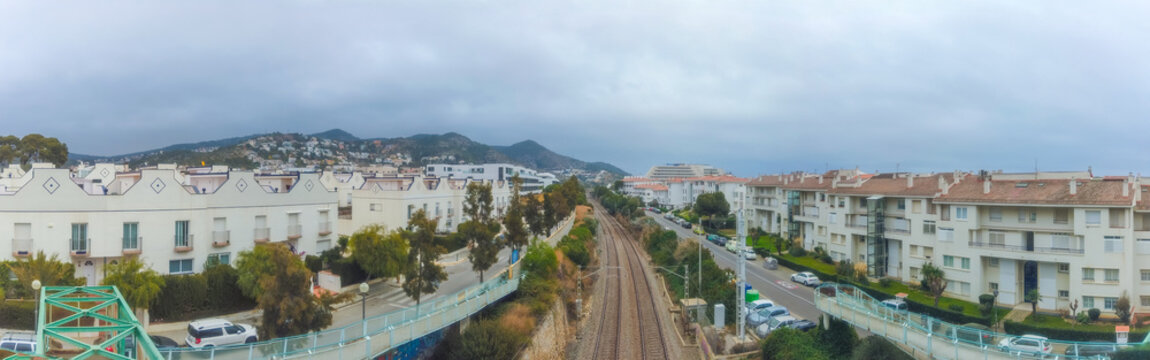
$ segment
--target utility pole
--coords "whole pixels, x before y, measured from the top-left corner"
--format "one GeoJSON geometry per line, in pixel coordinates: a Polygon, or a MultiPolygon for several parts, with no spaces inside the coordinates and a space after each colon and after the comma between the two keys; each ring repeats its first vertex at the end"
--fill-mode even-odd
{"type": "Polygon", "coordinates": [[[737,289],[736,294],[737,312],[738,316],[737,323],[738,328],[737,333],[740,341],[745,341],[745,326],[746,318],[745,299],[746,273],[745,269],[746,263],[746,227],[743,214],[744,210],[740,208],[737,213],[736,238],[738,242],[737,251],[737,264],[738,268],[737,273],[737,289]]]}

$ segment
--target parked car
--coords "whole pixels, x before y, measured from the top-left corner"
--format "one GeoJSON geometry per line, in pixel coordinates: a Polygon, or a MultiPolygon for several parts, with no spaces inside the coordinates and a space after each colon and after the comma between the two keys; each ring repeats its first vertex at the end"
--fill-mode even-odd
{"type": "Polygon", "coordinates": [[[682,227],[686,229],[692,229],[692,227],[691,223],[684,221],[681,224],[682,227]]]}
{"type": "Polygon", "coordinates": [[[998,347],[1001,351],[1007,352],[1013,355],[1021,355],[1044,356],[1051,353],[1053,347],[1046,337],[1028,334],[1020,336],[1004,338],[999,342],[998,347]]]}
{"type": "Polygon", "coordinates": [[[703,235],[704,233],[703,229],[700,227],[695,227],[692,232],[698,235],[703,235]]]}
{"type": "Polygon", "coordinates": [[[13,352],[30,353],[34,353],[36,350],[36,343],[35,334],[29,333],[8,333],[0,337],[0,349],[1,349],[13,352]]]}
{"type": "Polygon", "coordinates": [[[882,306],[896,310],[904,312],[908,310],[908,307],[905,301],[898,299],[889,299],[881,302],[882,306]]]}
{"type": "Polygon", "coordinates": [[[747,312],[748,315],[756,312],[762,309],[774,306],[773,300],[762,298],[746,304],[747,312]]]}
{"type": "Polygon", "coordinates": [[[963,325],[960,327],[955,327],[955,337],[962,341],[978,345],[989,345],[994,343],[993,338],[994,332],[988,327],[984,325],[976,323],[968,323],[963,325]]]}
{"type": "MultiPolygon", "coordinates": [[[[150,335],[148,336],[159,350],[172,349],[181,347],[174,339],[162,336],[150,335]]],[[[125,339],[125,351],[124,355],[130,358],[137,357],[132,355],[134,354],[136,349],[135,337],[130,336],[125,339]]]]}
{"type": "Polygon", "coordinates": [[[807,286],[818,286],[821,282],[816,275],[810,272],[805,271],[797,273],[791,275],[790,279],[794,282],[800,283],[807,286]]]}
{"type": "Polygon", "coordinates": [[[756,260],[757,256],[754,251],[747,249],[749,250],[744,250],[744,256],[746,260],[756,260]]]}
{"type": "Polygon", "coordinates": [[[787,326],[800,331],[806,332],[818,326],[815,322],[808,320],[799,320],[787,326]]]}
{"type": "Polygon", "coordinates": [[[188,346],[199,349],[200,348],[237,344],[250,343],[258,341],[258,335],[254,326],[246,324],[235,324],[223,319],[206,319],[191,322],[188,326],[188,335],[185,340],[188,346]]]}
{"type": "Polygon", "coordinates": [[[766,269],[773,270],[778,269],[778,263],[777,259],[767,256],[769,257],[764,257],[764,266],[766,269]]]}
{"type": "Polygon", "coordinates": [[[732,253],[736,253],[737,249],[737,242],[733,241],[728,241],[725,246],[725,247],[728,251],[732,253]]]}
{"type": "Polygon", "coordinates": [[[756,328],[760,325],[765,323],[772,317],[783,315],[790,315],[789,310],[783,306],[776,305],[767,308],[761,309],[748,315],[747,322],[747,327],[756,328]]]}
{"type": "Polygon", "coordinates": [[[754,330],[759,337],[764,338],[769,335],[773,331],[783,327],[787,327],[797,321],[797,319],[789,315],[778,315],[770,318],[764,323],[758,325],[754,330]]]}
{"type": "Polygon", "coordinates": [[[1083,343],[1068,345],[1064,353],[1065,355],[1083,357],[1094,357],[1103,358],[1123,349],[1119,345],[1112,343],[1097,341],[1098,342],[1083,343]]]}

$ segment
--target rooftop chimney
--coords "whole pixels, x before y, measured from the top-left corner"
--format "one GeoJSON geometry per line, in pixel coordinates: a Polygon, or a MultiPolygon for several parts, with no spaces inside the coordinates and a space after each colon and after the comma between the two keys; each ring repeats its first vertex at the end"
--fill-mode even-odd
{"type": "Polygon", "coordinates": [[[1127,198],[1130,194],[1130,182],[1129,178],[1125,178],[1122,184],[1122,196],[1127,198]]]}
{"type": "Polygon", "coordinates": [[[984,194],[988,194],[990,192],[991,186],[991,181],[989,180],[984,180],[983,183],[983,192],[984,194]]]}
{"type": "Polygon", "coordinates": [[[1077,191],[1077,179],[1072,177],[1070,180],[1070,190],[1069,190],[1071,195],[1076,195],[1077,191]]]}
{"type": "Polygon", "coordinates": [[[908,174],[907,179],[907,188],[913,188],[914,184],[914,175],[912,174],[908,174]]]}
{"type": "Polygon", "coordinates": [[[839,180],[839,176],[838,178],[837,176],[832,179],[832,188],[837,188],[837,187],[839,180]]]}
{"type": "Polygon", "coordinates": [[[945,179],[941,174],[939,177],[939,182],[938,180],[940,190],[944,196],[945,195],[948,194],[949,185],[947,183],[945,179]]]}
{"type": "Polygon", "coordinates": [[[820,176],[817,178],[819,179],[819,183],[820,185],[823,184],[823,178],[824,177],[820,176]]]}

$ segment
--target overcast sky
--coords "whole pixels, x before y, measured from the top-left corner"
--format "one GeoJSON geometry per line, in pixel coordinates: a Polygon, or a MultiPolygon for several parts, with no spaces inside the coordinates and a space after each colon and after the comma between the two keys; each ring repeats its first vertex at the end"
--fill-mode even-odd
{"type": "Polygon", "coordinates": [[[1014,171],[1094,169],[1096,174],[1150,173],[1150,9],[1144,1],[1113,6],[1097,2],[1041,1],[870,1],[663,1],[154,1],[0,2],[0,133],[22,135],[33,132],[60,138],[76,153],[113,155],[184,143],[275,131],[311,133],[339,127],[361,137],[393,137],[454,131],[486,144],[507,145],[530,138],[557,152],[588,161],[607,161],[633,173],[644,173],[651,165],[672,162],[709,163],[745,176],[782,171],[861,167],[863,171],[986,169],[1014,171]]]}

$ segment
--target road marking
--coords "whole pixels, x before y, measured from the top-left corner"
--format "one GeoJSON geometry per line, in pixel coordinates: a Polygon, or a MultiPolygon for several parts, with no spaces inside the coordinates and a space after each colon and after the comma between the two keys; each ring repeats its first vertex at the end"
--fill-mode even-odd
{"type": "Polygon", "coordinates": [[[776,280],[775,283],[789,290],[793,290],[798,287],[797,286],[797,285],[791,282],[787,282],[782,280],[776,280]]]}

